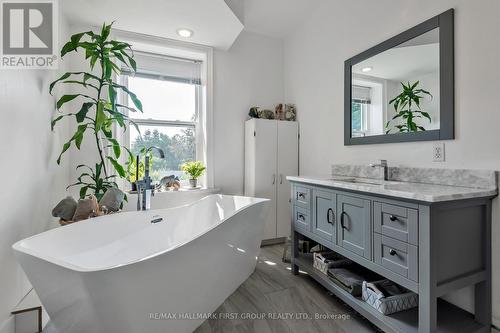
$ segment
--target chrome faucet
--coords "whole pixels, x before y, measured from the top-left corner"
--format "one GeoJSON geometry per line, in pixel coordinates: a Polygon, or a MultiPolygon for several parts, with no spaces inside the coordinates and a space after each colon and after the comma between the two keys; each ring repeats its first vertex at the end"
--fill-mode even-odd
{"type": "Polygon", "coordinates": [[[374,168],[375,167],[379,167],[383,169],[384,179],[386,182],[388,179],[388,164],[387,160],[383,159],[382,161],[381,159],[379,164],[370,164],[370,167],[374,168]]]}
{"type": "Polygon", "coordinates": [[[149,171],[150,158],[148,153],[154,149],[157,150],[161,158],[165,158],[165,155],[162,149],[153,146],[146,149],[145,154],[145,172],[143,180],[138,180],[138,176],[140,163],[140,156],[138,155],[136,159],[136,168],[137,190],[138,195],[137,204],[137,210],[149,210],[150,208],[151,197],[154,196],[154,192],[155,188],[152,184],[151,178],[149,174],[150,170],[149,171]],[[141,198],[141,191],[142,193],[142,201],[141,198]]]}

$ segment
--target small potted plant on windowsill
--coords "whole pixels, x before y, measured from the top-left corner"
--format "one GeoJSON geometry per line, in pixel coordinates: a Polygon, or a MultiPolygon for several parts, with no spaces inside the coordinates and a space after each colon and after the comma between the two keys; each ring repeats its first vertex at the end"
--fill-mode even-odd
{"type": "Polygon", "coordinates": [[[188,162],[184,163],[181,167],[181,170],[188,174],[190,178],[189,181],[191,188],[196,188],[197,186],[197,181],[199,177],[201,177],[206,169],[202,162],[198,161],[191,161],[193,162],[188,162]]]}

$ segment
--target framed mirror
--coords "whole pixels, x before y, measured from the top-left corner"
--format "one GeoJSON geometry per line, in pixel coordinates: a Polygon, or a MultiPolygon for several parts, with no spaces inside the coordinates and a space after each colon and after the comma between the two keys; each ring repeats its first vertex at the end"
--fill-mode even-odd
{"type": "Polygon", "coordinates": [[[445,12],[426,21],[349,59],[345,61],[344,128],[344,145],[350,145],[454,139],[454,31],[453,8],[445,12]]]}

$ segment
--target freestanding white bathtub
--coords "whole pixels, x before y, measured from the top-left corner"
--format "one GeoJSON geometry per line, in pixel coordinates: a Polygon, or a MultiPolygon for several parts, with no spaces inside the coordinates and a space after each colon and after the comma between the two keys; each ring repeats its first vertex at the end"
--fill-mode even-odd
{"type": "Polygon", "coordinates": [[[53,325],[59,333],[173,333],[192,332],[254,271],[263,233],[268,199],[220,195],[210,195],[194,203],[181,207],[141,212],[128,212],[92,219],[48,231],[20,241],[13,245],[17,258],[38,294],[50,317],[53,325]]]}

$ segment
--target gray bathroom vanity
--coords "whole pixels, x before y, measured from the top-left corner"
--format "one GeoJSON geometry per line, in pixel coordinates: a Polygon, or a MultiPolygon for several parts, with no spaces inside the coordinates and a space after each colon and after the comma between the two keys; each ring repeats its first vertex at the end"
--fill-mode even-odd
{"type": "Polygon", "coordinates": [[[491,201],[497,194],[495,172],[483,171],[390,168],[391,181],[375,178],[373,168],[346,166],[334,166],[332,178],[288,177],[291,184],[292,234],[292,272],[304,271],[362,315],[386,332],[422,333],[439,332],[489,332],[491,324],[491,201]],[[298,251],[298,239],[310,239],[332,250],[418,294],[420,307],[390,315],[383,315],[362,300],[354,297],[313,267],[311,257],[298,251]],[[445,295],[468,286],[475,286],[475,316],[441,299],[445,295]]]}

